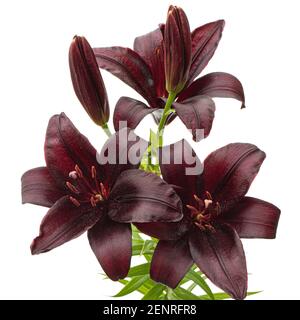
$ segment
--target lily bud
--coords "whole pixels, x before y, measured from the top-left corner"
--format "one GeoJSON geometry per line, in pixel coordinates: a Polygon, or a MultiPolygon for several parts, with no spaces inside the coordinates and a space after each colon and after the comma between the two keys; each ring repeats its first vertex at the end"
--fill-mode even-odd
{"type": "Polygon", "coordinates": [[[187,81],[191,64],[191,50],[192,52],[191,36],[189,24],[187,17],[183,10],[179,7],[174,6],[170,6],[168,12],[167,21],[165,26],[164,41],[164,56],[165,66],[166,86],[166,90],[170,93],[179,93],[184,87],[187,81]]]}
{"type": "Polygon", "coordinates": [[[75,92],[79,100],[93,121],[98,125],[103,126],[109,121],[109,106],[106,89],[99,69],[92,49],[87,40],[83,37],[75,36],[71,44],[69,51],[69,64],[72,81],[75,92]]]}

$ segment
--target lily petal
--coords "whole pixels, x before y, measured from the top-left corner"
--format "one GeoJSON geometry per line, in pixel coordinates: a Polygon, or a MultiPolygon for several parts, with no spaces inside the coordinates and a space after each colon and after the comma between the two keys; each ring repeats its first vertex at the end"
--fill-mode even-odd
{"type": "Polygon", "coordinates": [[[29,203],[33,204],[47,207],[51,207],[55,202],[66,194],[65,190],[64,190],[57,186],[57,185],[50,174],[47,167],[39,167],[30,170],[24,173],[21,179],[22,187],[22,203],[29,203]]]}
{"type": "Polygon", "coordinates": [[[134,224],[139,230],[145,234],[158,239],[163,240],[176,240],[182,237],[189,229],[189,225],[188,221],[184,218],[183,219],[177,222],[165,222],[167,223],[162,222],[138,223],[134,223],[134,224]]]}
{"type": "Polygon", "coordinates": [[[143,58],[150,68],[153,76],[156,88],[156,93],[158,97],[163,96],[168,96],[165,88],[164,60],[163,36],[160,28],[158,28],[153,31],[141,36],[137,37],[134,42],[134,51],[136,52],[143,58]]]}
{"type": "Polygon", "coordinates": [[[142,102],[128,97],[121,97],[118,101],[115,107],[113,119],[114,127],[116,131],[120,131],[120,121],[126,121],[126,126],[132,129],[135,129],[143,118],[147,115],[159,109],[155,108],[150,108],[142,102]]]}
{"type": "Polygon", "coordinates": [[[247,192],[250,186],[266,156],[264,152],[254,145],[245,143],[232,143],[234,144],[229,144],[211,153],[204,161],[204,191],[209,191],[211,194],[214,200],[222,202],[233,203],[236,201],[241,199],[247,192]]]}
{"type": "Polygon", "coordinates": [[[210,97],[206,96],[195,96],[186,100],[181,103],[173,103],[173,107],[175,108],[177,114],[187,128],[192,130],[193,140],[199,142],[203,137],[201,137],[200,130],[204,130],[204,138],[205,138],[209,135],[212,125],[214,117],[215,107],[215,103],[210,97]]]}
{"type": "Polygon", "coordinates": [[[99,67],[104,69],[108,71],[117,77],[135,90],[145,98],[149,103],[152,107],[156,107],[156,93],[155,86],[153,78],[151,71],[146,63],[137,53],[132,50],[128,48],[118,47],[109,47],[107,48],[97,48],[93,49],[96,57],[97,62],[99,67]]]}
{"type": "Polygon", "coordinates": [[[59,115],[54,115],[49,121],[49,122],[46,134],[45,147],[45,159],[50,173],[58,184],[64,187],[70,171],[73,171],[76,164],[81,168],[85,175],[90,175],[90,169],[96,162],[96,151],[85,136],[80,133],[67,116],[63,112],[59,115]]]}
{"type": "Polygon", "coordinates": [[[65,196],[56,202],[49,210],[41,223],[39,236],[33,240],[31,247],[32,254],[37,254],[49,251],[79,236],[90,228],[99,220],[100,212],[92,208],[90,204],[86,205],[81,204],[80,206],[76,206],[70,201],[69,196],[65,196]]]}
{"type": "Polygon", "coordinates": [[[221,38],[223,29],[225,24],[225,20],[219,20],[201,26],[194,30],[191,35],[192,41],[192,62],[189,75],[189,85],[199,75],[206,66],[214,54],[215,51],[221,38]]]}
{"type": "Polygon", "coordinates": [[[152,258],[151,266],[150,271],[150,275],[153,280],[162,283],[174,289],[189,270],[193,264],[193,260],[191,256],[187,240],[185,239],[180,239],[176,241],[159,241],[152,258]]]}
{"type": "Polygon", "coordinates": [[[176,191],[179,195],[184,203],[185,204],[191,204],[191,201],[193,201],[193,195],[198,193],[198,186],[200,183],[200,174],[202,173],[203,169],[201,162],[192,148],[187,141],[183,139],[183,140],[177,142],[168,146],[162,147],[159,156],[160,167],[163,178],[169,184],[178,186],[180,188],[176,188],[176,191]]]}
{"type": "Polygon", "coordinates": [[[194,261],[203,273],[216,285],[236,299],[244,299],[247,291],[247,270],[245,256],[242,244],[236,232],[229,225],[221,225],[216,228],[215,232],[203,232],[195,228],[191,234],[189,240],[190,251],[194,261]]]}
{"type": "Polygon", "coordinates": [[[135,169],[122,172],[111,191],[109,199],[109,209],[108,214],[111,219],[120,222],[139,222],[143,223],[148,222],[157,222],[155,221],[166,222],[170,221],[172,222],[179,221],[182,217],[182,205],[180,199],[171,186],[170,186],[155,174],[136,169],[135,169]]]}
{"type": "Polygon", "coordinates": [[[113,186],[116,180],[121,173],[126,170],[131,169],[137,169],[144,154],[148,146],[148,142],[134,134],[134,131],[127,128],[123,128],[110,137],[104,145],[97,159],[103,169],[102,181],[106,187],[110,190],[113,186]]]}
{"type": "Polygon", "coordinates": [[[130,224],[123,224],[112,221],[107,217],[102,217],[92,228],[88,230],[88,237],[90,245],[101,266],[110,279],[116,281],[126,277],[130,268],[131,256],[131,229],[130,224]]]}
{"type": "Polygon", "coordinates": [[[178,98],[178,101],[182,101],[190,97],[197,95],[207,95],[213,98],[215,97],[224,98],[232,98],[242,102],[241,108],[245,108],[245,97],[243,87],[240,81],[234,76],[228,73],[220,72],[213,72],[215,73],[210,73],[196,80],[187,88],[182,92],[178,98]]]}
{"type": "Polygon", "coordinates": [[[237,232],[241,238],[257,238],[274,239],[276,236],[276,232],[279,219],[280,215],[280,209],[272,204],[262,200],[250,197],[244,197],[240,202],[235,205],[235,207],[220,217],[222,221],[227,223],[231,225],[237,232]]]}

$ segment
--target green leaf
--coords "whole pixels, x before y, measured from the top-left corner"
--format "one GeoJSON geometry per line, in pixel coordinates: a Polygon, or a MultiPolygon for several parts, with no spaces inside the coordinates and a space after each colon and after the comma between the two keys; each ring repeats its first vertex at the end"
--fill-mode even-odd
{"type": "MultiPolygon", "coordinates": [[[[226,293],[222,292],[218,292],[220,293],[214,293],[214,296],[215,300],[218,300],[231,299],[231,296],[226,293]]],[[[200,298],[204,300],[211,300],[209,296],[207,295],[201,295],[200,298]]],[[[247,292],[247,296],[249,296],[260,293],[261,292],[263,291],[257,291],[255,292],[247,292]]]]}
{"type": "Polygon", "coordinates": [[[197,285],[194,281],[187,289],[188,291],[192,292],[193,290],[197,285]]]}
{"type": "Polygon", "coordinates": [[[138,265],[131,268],[128,274],[128,277],[139,276],[149,274],[150,267],[150,263],[146,263],[144,264],[138,265]]]}
{"type": "Polygon", "coordinates": [[[132,246],[141,245],[143,246],[144,242],[144,240],[136,239],[132,239],[132,246]]]}
{"type": "Polygon", "coordinates": [[[194,282],[202,288],[207,294],[210,298],[210,299],[214,300],[214,295],[204,279],[201,276],[201,275],[196,272],[192,270],[191,270],[186,274],[186,278],[193,281],[194,282]]]}
{"type": "Polygon", "coordinates": [[[196,295],[181,287],[176,287],[178,288],[173,289],[173,293],[181,300],[205,300],[200,297],[202,296],[196,296],[196,295]]]}
{"type": "Polygon", "coordinates": [[[142,299],[143,300],[158,300],[158,299],[163,292],[165,288],[165,286],[161,284],[158,283],[152,287],[144,296],[142,299]]]}
{"type": "Polygon", "coordinates": [[[141,276],[138,276],[134,277],[123,287],[119,293],[118,293],[113,297],[119,297],[127,295],[132,292],[136,290],[142,286],[149,278],[149,275],[145,275],[141,276]]]}

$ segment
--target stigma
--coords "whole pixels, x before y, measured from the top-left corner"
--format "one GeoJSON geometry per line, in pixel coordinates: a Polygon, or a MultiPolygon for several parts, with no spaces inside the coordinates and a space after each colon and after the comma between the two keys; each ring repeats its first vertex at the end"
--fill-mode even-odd
{"type": "Polygon", "coordinates": [[[215,229],[213,225],[214,221],[221,211],[221,208],[219,202],[215,202],[212,197],[210,193],[206,190],[204,200],[196,195],[193,195],[194,200],[195,198],[196,205],[185,205],[190,211],[190,216],[192,223],[202,231],[210,231],[215,232],[215,229]]]}

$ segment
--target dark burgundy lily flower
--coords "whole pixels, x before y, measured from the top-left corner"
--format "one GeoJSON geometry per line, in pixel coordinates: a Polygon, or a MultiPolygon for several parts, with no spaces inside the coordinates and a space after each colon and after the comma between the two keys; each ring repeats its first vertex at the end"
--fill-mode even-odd
{"type": "MultiPolygon", "coordinates": [[[[122,97],[117,104],[114,113],[114,120],[115,130],[119,129],[119,120],[127,121],[133,130],[146,115],[152,113],[156,122],[159,123],[165,99],[168,95],[166,88],[165,60],[164,55],[166,41],[164,41],[165,25],[161,24],[157,29],[145,35],[136,38],[134,42],[134,50],[118,46],[106,48],[95,48],[94,51],[98,66],[110,72],[138,92],[148,102],[149,106],[142,102],[126,97],[122,97]]],[[[245,97],[241,82],[231,74],[220,72],[209,73],[195,80],[211,59],[220,41],[224,25],[224,20],[218,20],[196,28],[191,34],[191,63],[186,84],[173,105],[176,112],[169,115],[167,123],[169,123],[178,115],[188,129],[193,129],[193,140],[199,140],[195,133],[195,128],[204,130],[205,137],[209,134],[214,116],[214,104],[211,98],[218,97],[233,98],[242,102],[244,108],[245,97]]],[[[189,68],[187,63],[184,70],[189,68]]],[[[178,69],[184,67],[178,65],[178,69]]],[[[169,48],[165,50],[171,52],[169,48]]],[[[183,57],[179,60],[183,62],[183,57]]]]}
{"type": "Polygon", "coordinates": [[[177,221],[182,218],[180,199],[171,187],[156,175],[139,170],[139,162],[148,144],[126,128],[115,134],[107,141],[102,150],[97,161],[96,156],[96,151],[86,138],[79,132],[65,114],[54,116],[50,119],[46,135],[45,150],[46,167],[40,167],[27,171],[22,178],[22,202],[35,204],[51,208],[41,222],[39,237],[35,238],[31,246],[32,254],[37,254],[51,250],[79,236],[87,230],[91,247],[103,269],[112,280],[117,280],[126,276],[130,267],[131,253],[131,231],[130,222],[163,221],[177,221]],[[116,149],[114,164],[103,161],[116,149]],[[135,163],[131,164],[127,159],[133,159],[131,152],[133,147],[135,163]],[[138,142],[140,149],[136,149],[138,142]]]}
{"type": "Polygon", "coordinates": [[[97,125],[104,126],[106,125],[109,119],[109,106],[107,94],[105,86],[92,49],[87,40],[83,37],[75,36],[71,44],[69,51],[69,63],[72,82],[76,95],[90,117],[97,125]]]}
{"type": "MultiPolygon", "coordinates": [[[[252,144],[238,143],[230,144],[212,153],[205,159],[203,173],[199,175],[186,175],[185,168],[191,168],[196,163],[179,165],[176,161],[178,154],[173,150],[180,150],[181,141],[171,147],[171,164],[163,164],[164,153],[161,159],[161,170],[164,180],[171,184],[177,185],[177,191],[184,205],[184,218],[179,222],[166,224],[162,223],[137,224],[138,228],[145,233],[160,239],[152,259],[151,268],[151,276],[153,280],[166,284],[171,288],[175,288],[194,262],[206,276],[216,285],[236,299],[245,299],[247,288],[247,272],[245,256],[240,238],[263,238],[270,239],[275,238],[280,210],[272,204],[259,199],[245,196],[265,157],[265,153],[252,144]]],[[[185,141],[182,150],[182,154],[191,154],[192,149],[185,141]]]]}
{"type": "Polygon", "coordinates": [[[192,46],[190,29],[188,20],[184,11],[180,7],[172,6],[172,4],[169,8],[164,34],[165,37],[164,42],[164,62],[166,81],[166,90],[170,93],[176,94],[181,92],[187,82],[191,65],[191,50],[192,46]]]}

